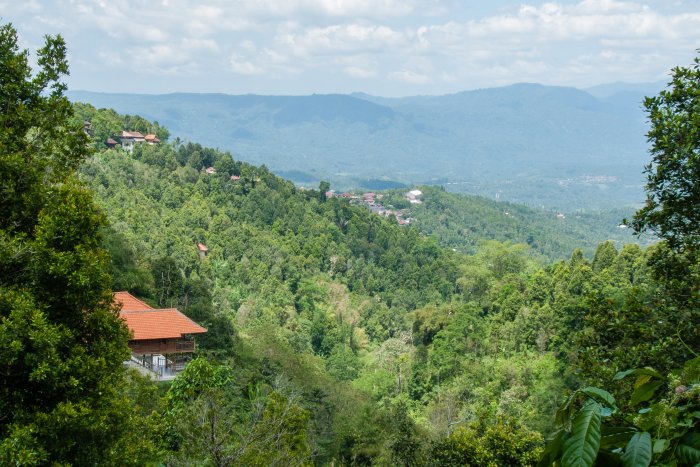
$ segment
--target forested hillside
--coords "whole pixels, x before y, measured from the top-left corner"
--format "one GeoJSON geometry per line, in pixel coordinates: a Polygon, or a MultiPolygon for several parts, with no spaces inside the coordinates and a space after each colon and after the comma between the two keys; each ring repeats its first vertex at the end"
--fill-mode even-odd
{"type": "Polygon", "coordinates": [[[488,239],[528,244],[533,253],[543,256],[545,262],[567,259],[575,249],[580,248],[587,257],[592,257],[598,244],[609,239],[619,248],[626,243],[639,243],[646,246],[656,240],[652,235],[636,236],[622,221],[634,214],[632,209],[621,209],[606,211],[563,212],[538,209],[512,203],[494,201],[481,197],[455,194],[438,187],[421,186],[421,204],[411,204],[405,198],[405,190],[392,190],[385,193],[382,201],[385,205],[404,210],[403,216],[411,218],[411,224],[424,233],[432,236],[443,246],[467,253],[475,253],[483,240],[488,239]]]}
{"type": "Polygon", "coordinates": [[[643,168],[646,152],[644,115],[641,109],[642,93],[617,93],[610,91],[599,98],[579,89],[528,84],[519,84],[500,88],[474,90],[449,95],[384,98],[362,94],[346,95],[277,96],[205,94],[142,95],[71,92],[71,99],[127,113],[135,113],[166,124],[176,137],[231,151],[244,161],[266,165],[276,173],[308,187],[326,179],[341,190],[362,188],[377,189],[372,180],[408,184],[442,184],[450,190],[554,209],[609,209],[640,204],[643,194],[643,168]]]}
{"type": "MultiPolygon", "coordinates": [[[[470,246],[471,256],[445,249],[413,228],[406,228],[318,191],[301,191],[265,169],[231,159],[231,155],[195,144],[138,145],[132,155],[118,150],[102,150],[82,165],[81,173],[111,221],[106,241],[113,258],[114,289],[127,289],[159,306],[176,306],[210,330],[202,344],[204,360],[191,367],[177,380],[206,386],[210,374],[226,373],[216,391],[191,392],[179,414],[190,428],[171,428],[188,442],[161,441],[168,458],[188,463],[215,455],[204,426],[237,427],[224,441],[237,462],[271,448],[261,441],[246,451],[250,430],[280,430],[251,412],[257,404],[275,404],[293,442],[273,455],[300,463],[408,464],[471,465],[535,465],[546,436],[555,430],[553,414],[568,392],[587,384],[607,385],[615,372],[649,365],[665,373],[689,357],[689,349],[675,343],[680,324],[698,317],[684,314],[668,301],[673,286],[657,279],[648,262],[664,250],[659,246],[645,250],[632,244],[618,250],[611,242],[600,244],[591,262],[576,250],[569,260],[543,266],[527,245],[490,241],[470,246]],[[205,242],[210,254],[201,260],[195,242],[205,242]],[[202,419],[192,407],[216,407],[202,419]],[[248,414],[234,416],[238,407],[248,414]]],[[[78,105],[78,121],[95,118],[102,112],[78,105]]],[[[173,385],[168,394],[178,394],[182,383],[173,385]]],[[[683,339],[694,343],[694,331],[683,339]]]]}
{"type": "MultiPolygon", "coordinates": [[[[651,124],[646,203],[629,222],[637,232],[651,231],[661,240],[652,246],[599,244],[590,260],[577,248],[566,260],[544,263],[526,244],[485,240],[460,252],[345,200],[325,197],[326,182],[316,190],[301,190],[262,167],[241,162],[226,152],[169,139],[168,129],[145,119],[67,102],[61,77],[67,73],[65,42],[59,37],[47,36],[34,73],[11,25],[0,26],[0,179],[0,465],[104,465],[303,466],[312,465],[459,466],[696,466],[700,460],[700,211],[697,110],[700,106],[700,59],[692,67],[676,69],[669,89],[645,101],[651,124]],[[205,328],[194,358],[172,382],[156,383],[127,367],[129,332],[114,301],[115,290],[126,290],[157,307],[176,307],[205,328]],[[159,137],[135,143],[132,151],[104,148],[103,137],[123,130],[151,132],[159,137]]],[[[437,237],[448,242],[447,231],[435,230],[437,237]]]]}

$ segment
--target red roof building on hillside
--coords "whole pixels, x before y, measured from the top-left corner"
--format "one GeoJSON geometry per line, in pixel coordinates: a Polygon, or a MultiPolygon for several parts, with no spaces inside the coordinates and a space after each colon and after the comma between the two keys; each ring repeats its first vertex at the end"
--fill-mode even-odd
{"type": "Polygon", "coordinates": [[[169,309],[156,309],[136,311],[120,311],[120,317],[125,320],[129,328],[133,335],[132,341],[138,341],[158,339],[179,339],[189,334],[196,334],[208,332],[206,329],[198,325],[176,309],[173,308],[169,309]]]}
{"type": "Polygon", "coordinates": [[[145,139],[143,134],[137,131],[123,131],[122,134],[125,135],[125,134],[131,136],[132,138],[139,139],[145,139]]]}
{"type": "Polygon", "coordinates": [[[194,352],[195,346],[193,335],[207,333],[206,329],[196,323],[175,308],[155,309],[127,292],[115,292],[114,301],[120,308],[120,316],[125,322],[131,334],[131,338],[128,344],[132,352],[133,359],[154,372],[154,355],[162,358],[166,372],[174,373],[183,368],[185,360],[184,355],[194,352]]]}
{"type": "Polygon", "coordinates": [[[142,311],[151,310],[155,309],[127,292],[114,292],[114,300],[116,304],[121,305],[120,311],[142,311]]]}
{"type": "Polygon", "coordinates": [[[128,152],[133,152],[134,144],[138,143],[142,143],[146,141],[144,137],[140,132],[136,131],[127,131],[123,130],[120,137],[120,141],[123,149],[128,152]]]}
{"type": "Polygon", "coordinates": [[[154,134],[148,134],[144,136],[145,141],[149,144],[153,145],[154,144],[160,143],[160,141],[158,137],[154,134]]]}

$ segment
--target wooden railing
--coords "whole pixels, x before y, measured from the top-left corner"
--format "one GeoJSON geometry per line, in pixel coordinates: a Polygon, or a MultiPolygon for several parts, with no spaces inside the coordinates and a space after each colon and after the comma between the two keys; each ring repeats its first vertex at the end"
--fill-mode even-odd
{"type": "Polygon", "coordinates": [[[176,344],[176,350],[179,351],[194,351],[195,349],[195,342],[193,341],[178,341],[176,344]]]}

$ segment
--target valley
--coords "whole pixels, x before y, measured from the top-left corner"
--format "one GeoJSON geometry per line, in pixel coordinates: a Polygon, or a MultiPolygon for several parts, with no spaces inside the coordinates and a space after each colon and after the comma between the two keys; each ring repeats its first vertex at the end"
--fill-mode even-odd
{"type": "MultiPolygon", "coordinates": [[[[383,98],[362,94],[338,95],[285,96],[181,94],[157,95],[110,94],[75,91],[68,94],[71,99],[129,114],[138,114],[167,126],[177,138],[216,147],[249,162],[264,165],[301,186],[312,187],[327,179],[338,190],[363,189],[374,190],[395,185],[441,185],[452,191],[552,209],[608,209],[638,205],[643,196],[643,170],[646,158],[645,135],[647,128],[641,106],[645,88],[619,86],[595,96],[579,89],[526,84],[470,91],[451,95],[383,98]]],[[[649,85],[650,90],[662,85],[649,85]]]]}

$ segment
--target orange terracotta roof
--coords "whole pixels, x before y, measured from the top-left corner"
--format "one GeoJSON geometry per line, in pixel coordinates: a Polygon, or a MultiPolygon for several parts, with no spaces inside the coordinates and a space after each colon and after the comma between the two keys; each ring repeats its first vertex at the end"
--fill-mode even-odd
{"type": "Polygon", "coordinates": [[[185,334],[207,333],[206,329],[198,325],[175,308],[161,309],[155,309],[133,296],[127,292],[115,292],[114,301],[122,305],[120,317],[125,320],[129,329],[133,335],[133,340],[180,338],[185,334]]]}
{"type": "Polygon", "coordinates": [[[190,334],[207,333],[206,329],[198,325],[176,309],[172,308],[170,309],[164,309],[145,311],[122,311],[120,314],[121,318],[125,320],[129,329],[133,334],[133,340],[165,339],[174,338],[179,338],[186,334],[190,334]]]}
{"type": "Polygon", "coordinates": [[[121,311],[134,311],[153,310],[153,307],[152,307],[128,293],[128,292],[123,291],[121,292],[115,292],[114,295],[115,302],[122,304],[121,311]]]}
{"type": "Polygon", "coordinates": [[[198,243],[197,246],[200,251],[204,252],[208,252],[208,248],[202,243],[198,243]]]}

